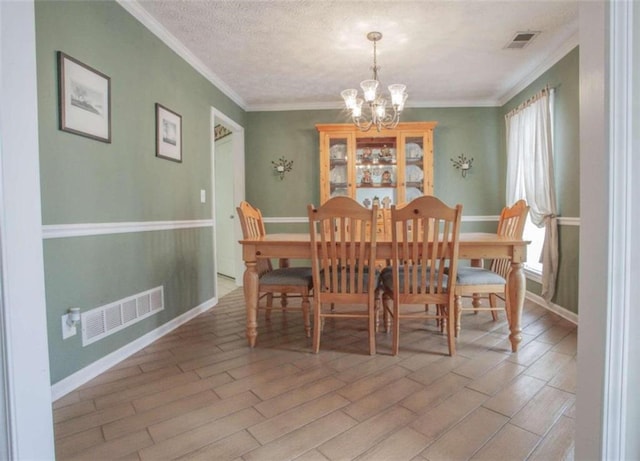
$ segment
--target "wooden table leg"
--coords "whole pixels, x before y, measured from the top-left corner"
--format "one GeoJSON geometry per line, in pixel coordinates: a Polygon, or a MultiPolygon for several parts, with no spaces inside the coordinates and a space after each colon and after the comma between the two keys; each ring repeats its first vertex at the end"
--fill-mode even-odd
{"type": "Polygon", "coordinates": [[[246,336],[250,347],[254,347],[256,342],[257,334],[257,313],[258,293],[259,279],[256,265],[256,261],[245,261],[246,269],[243,278],[244,291],[246,308],[246,336]]]}
{"type": "Polygon", "coordinates": [[[510,271],[508,275],[508,302],[510,310],[510,316],[509,321],[510,325],[510,334],[509,338],[512,346],[512,352],[517,352],[519,344],[522,340],[521,331],[521,320],[526,286],[526,282],[522,263],[512,262],[510,271]]]}

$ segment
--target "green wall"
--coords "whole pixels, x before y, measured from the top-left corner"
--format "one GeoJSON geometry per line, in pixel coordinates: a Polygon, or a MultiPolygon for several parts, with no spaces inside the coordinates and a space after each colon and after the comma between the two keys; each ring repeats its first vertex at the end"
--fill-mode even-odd
{"type": "MultiPolygon", "coordinates": [[[[580,167],[579,134],[579,50],[577,46],[558,62],[502,107],[502,115],[506,114],[518,105],[539,91],[547,85],[555,89],[554,132],[554,164],[556,180],[556,194],[558,214],[561,218],[578,218],[580,214],[579,204],[580,188],[579,179],[580,167]]],[[[559,264],[556,291],[552,302],[565,308],[574,313],[578,313],[578,273],[579,251],[579,226],[561,225],[558,232],[559,246],[559,264]]],[[[529,281],[527,289],[537,294],[541,294],[541,284],[529,281]]]]}
{"type": "MultiPolygon", "coordinates": [[[[40,163],[43,224],[107,223],[211,219],[211,203],[200,204],[200,189],[205,189],[211,198],[211,106],[215,107],[243,126],[245,112],[171,50],[119,5],[113,1],[63,2],[36,1],[35,8],[38,81],[40,163]],[[112,142],[107,144],[58,130],[56,51],[62,51],[111,77],[112,142]],[[177,163],[155,157],[155,105],[156,101],[182,115],[183,163],[177,163]]],[[[214,280],[213,228],[198,228],[43,240],[52,383],[57,382],[163,324],[214,297],[214,280]],[[165,310],[87,347],[82,347],[80,334],[62,341],[60,317],[72,306],[87,310],[160,286],[164,286],[165,310]]]]}
{"type": "MultiPolygon", "coordinates": [[[[246,151],[246,199],[258,206],[266,217],[306,217],[306,206],[310,203],[319,204],[319,136],[314,124],[345,122],[339,110],[318,110],[314,111],[252,112],[247,114],[246,151]],[[293,170],[282,181],[272,173],[271,161],[283,156],[294,161],[293,170]]],[[[498,215],[504,204],[504,179],[505,169],[500,150],[502,131],[499,108],[447,108],[443,109],[407,109],[403,115],[403,121],[438,121],[434,134],[434,193],[450,204],[463,203],[465,215],[498,215]],[[465,179],[452,165],[451,159],[462,153],[474,159],[473,167],[465,179]]]]}

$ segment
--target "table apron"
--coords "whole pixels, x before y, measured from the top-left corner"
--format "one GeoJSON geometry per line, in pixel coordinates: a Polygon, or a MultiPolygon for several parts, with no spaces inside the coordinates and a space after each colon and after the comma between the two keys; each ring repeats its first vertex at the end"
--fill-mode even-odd
{"type": "MultiPolygon", "coordinates": [[[[253,261],[259,258],[267,258],[278,259],[282,258],[293,259],[311,259],[309,244],[293,243],[286,245],[263,242],[243,243],[243,261],[253,261]]],[[[474,242],[467,244],[461,243],[459,247],[459,259],[478,259],[511,258],[515,262],[524,262],[526,259],[526,244],[484,245],[474,242]]],[[[386,259],[391,258],[391,249],[390,245],[382,243],[377,243],[376,256],[379,259],[386,259]]]]}

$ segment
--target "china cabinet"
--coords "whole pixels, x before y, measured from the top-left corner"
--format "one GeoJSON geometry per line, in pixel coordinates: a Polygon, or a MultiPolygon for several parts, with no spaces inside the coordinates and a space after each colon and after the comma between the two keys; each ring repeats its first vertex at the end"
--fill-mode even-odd
{"type": "Polygon", "coordinates": [[[389,209],[392,204],[403,204],[421,195],[433,195],[433,131],[438,122],[407,122],[398,124],[395,129],[377,131],[361,132],[353,124],[316,124],[320,140],[320,199],[322,203],[335,196],[349,196],[368,207],[377,202],[381,210],[389,209]]]}

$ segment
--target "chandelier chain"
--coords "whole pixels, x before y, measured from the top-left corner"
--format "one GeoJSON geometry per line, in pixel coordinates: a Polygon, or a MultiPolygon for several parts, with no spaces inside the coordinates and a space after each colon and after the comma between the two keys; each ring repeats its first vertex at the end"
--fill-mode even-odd
{"type": "Polygon", "coordinates": [[[375,38],[373,41],[373,80],[378,80],[377,75],[378,68],[377,63],[377,41],[375,38]]]}

